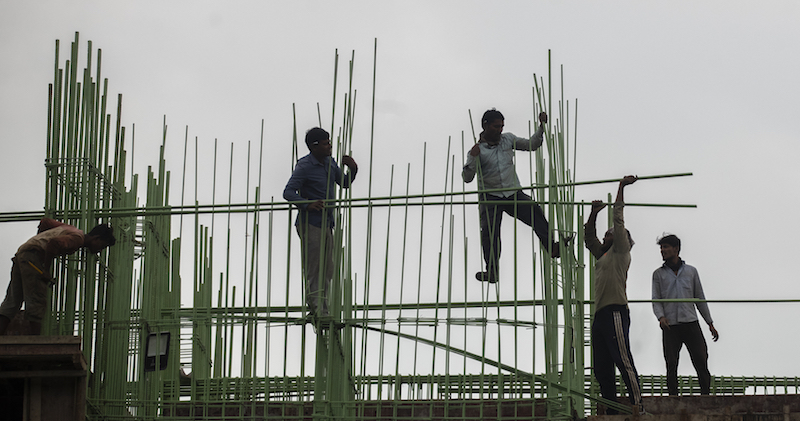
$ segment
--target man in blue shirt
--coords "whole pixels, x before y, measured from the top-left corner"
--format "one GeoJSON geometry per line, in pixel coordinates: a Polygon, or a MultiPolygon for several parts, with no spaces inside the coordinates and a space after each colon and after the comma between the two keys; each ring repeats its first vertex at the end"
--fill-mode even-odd
{"type": "Polygon", "coordinates": [[[345,175],[332,157],[332,147],[329,134],[323,129],[316,127],[306,132],[305,141],[311,153],[299,159],[283,193],[283,197],[297,206],[299,211],[295,226],[301,241],[303,271],[306,282],[305,289],[306,303],[310,312],[314,315],[324,317],[328,316],[328,289],[334,273],[333,250],[333,229],[335,222],[335,203],[330,201],[336,198],[336,184],[344,188],[349,188],[356,175],[358,168],[352,157],[346,155],[342,156],[342,161],[350,170],[345,175]]]}
{"type": "MultiPolygon", "coordinates": [[[[707,345],[698,321],[695,305],[708,325],[714,341],[718,341],[719,335],[714,326],[707,303],[703,302],[692,303],[686,302],[653,302],[653,309],[662,329],[663,349],[667,370],[667,385],[669,395],[678,395],[677,367],[681,348],[685,344],[697,373],[702,395],[709,395],[711,378],[707,363],[708,356],[707,345]]],[[[686,264],[679,256],[681,245],[679,237],[669,234],[658,240],[664,264],[653,272],[652,291],[652,299],[697,299],[706,300],[697,270],[692,266],[686,264]]]]}

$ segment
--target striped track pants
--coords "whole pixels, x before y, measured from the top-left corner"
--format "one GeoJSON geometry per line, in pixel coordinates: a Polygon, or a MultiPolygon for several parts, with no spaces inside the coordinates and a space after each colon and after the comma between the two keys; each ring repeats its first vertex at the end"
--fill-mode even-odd
{"type": "Polygon", "coordinates": [[[616,381],[614,367],[618,368],[628,391],[628,396],[631,404],[641,407],[641,390],[638,376],[630,349],[629,333],[630,313],[626,305],[610,305],[598,310],[595,314],[592,329],[593,368],[595,377],[599,383],[602,397],[616,402],[616,381]]]}

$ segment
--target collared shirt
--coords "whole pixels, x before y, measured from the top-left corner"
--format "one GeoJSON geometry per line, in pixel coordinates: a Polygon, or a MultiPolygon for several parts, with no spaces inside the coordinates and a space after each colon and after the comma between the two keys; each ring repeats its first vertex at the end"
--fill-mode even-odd
{"type": "MultiPolygon", "coordinates": [[[[595,313],[604,307],[614,304],[619,305],[627,305],[628,301],[626,292],[627,276],[631,260],[630,251],[632,247],[624,223],[623,211],[625,203],[618,201],[614,203],[613,214],[613,245],[596,260],[594,276],[595,279],[594,286],[595,313]]],[[[585,246],[594,256],[598,256],[602,251],[602,244],[596,236],[596,226],[587,224],[584,227],[585,233],[584,238],[585,246]]]]}
{"type": "Polygon", "coordinates": [[[82,247],[84,243],[84,232],[75,227],[49,218],[43,218],[40,222],[38,234],[27,241],[19,247],[17,253],[27,251],[44,252],[49,248],[54,256],[59,256],[73,253],[82,247]]]}
{"type": "MultiPolygon", "coordinates": [[[[344,176],[336,161],[331,157],[327,157],[321,162],[310,153],[299,159],[291,176],[286,185],[283,195],[284,199],[291,202],[314,200],[336,199],[336,184],[344,188],[349,188],[356,175],[356,171],[350,171],[344,176]]],[[[300,210],[296,221],[296,225],[307,223],[317,227],[322,227],[323,213],[319,211],[307,211],[308,203],[294,203],[300,210]]],[[[334,224],[334,203],[325,203],[325,209],[326,226],[333,228],[334,224]]]]}
{"type": "MultiPolygon", "coordinates": [[[[652,283],[652,299],[679,299],[690,298],[705,299],[704,293],[696,268],[687,264],[682,260],[677,274],[665,264],[654,271],[652,283]]],[[[666,317],[670,325],[693,322],[698,320],[695,307],[699,310],[707,324],[712,324],[713,322],[707,303],[703,302],[693,303],[681,303],[677,302],[659,303],[653,302],[653,309],[657,318],[666,317]]]]}
{"type": "Polygon", "coordinates": [[[477,172],[479,190],[492,189],[510,189],[506,191],[499,191],[488,193],[494,196],[503,197],[508,197],[516,193],[521,187],[515,168],[514,157],[514,150],[535,151],[543,144],[543,128],[541,124],[535,134],[529,139],[518,137],[511,133],[502,133],[500,140],[497,145],[490,145],[486,142],[480,142],[480,154],[477,158],[468,153],[466,162],[462,170],[462,177],[465,182],[471,182],[477,172]]]}

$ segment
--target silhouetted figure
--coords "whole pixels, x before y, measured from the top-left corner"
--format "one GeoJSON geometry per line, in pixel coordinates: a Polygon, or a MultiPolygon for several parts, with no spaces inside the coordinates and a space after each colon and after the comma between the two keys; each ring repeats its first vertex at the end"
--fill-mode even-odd
{"type": "Polygon", "coordinates": [[[331,156],[332,148],[329,134],[321,128],[312,128],[306,133],[305,141],[311,153],[299,159],[291,176],[286,185],[283,196],[286,200],[294,203],[300,210],[296,222],[296,229],[301,241],[303,270],[305,279],[306,303],[310,312],[314,315],[324,317],[329,316],[328,303],[328,292],[334,269],[333,254],[333,230],[335,219],[333,204],[326,204],[322,201],[336,198],[336,185],[349,188],[359,168],[351,156],[344,155],[341,162],[349,168],[349,174],[344,174],[331,156]],[[297,203],[297,202],[316,200],[311,203],[297,203]]]}
{"type": "Polygon", "coordinates": [[[87,234],[75,227],[49,218],[43,218],[40,222],[37,235],[31,238],[20,246],[14,258],[11,274],[11,279],[5,299],[0,306],[0,335],[4,335],[10,322],[19,311],[24,301],[26,305],[25,318],[29,324],[29,334],[39,335],[49,292],[49,286],[53,283],[51,275],[51,262],[55,257],[71,254],[83,247],[92,253],[96,253],[116,243],[112,228],[105,224],[97,225],[87,234]]]}
{"type": "MultiPolygon", "coordinates": [[[[595,312],[591,330],[592,340],[594,374],[599,384],[603,398],[616,402],[616,381],[614,367],[618,368],[628,391],[629,399],[639,412],[643,412],[641,390],[637,372],[630,349],[629,333],[630,319],[626,290],[627,274],[631,261],[630,251],[634,243],[629,232],[625,227],[623,214],[624,204],[624,187],[637,181],[637,176],[626,176],[620,181],[613,209],[613,226],[606,232],[602,244],[598,239],[596,233],[596,221],[598,213],[606,206],[601,200],[593,201],[590,215],[585,225],[585,245],[596,259],[594,287],[595,312]]],[[[608,408],[606,414],[618,414],[616,410],[608,408]]]]}

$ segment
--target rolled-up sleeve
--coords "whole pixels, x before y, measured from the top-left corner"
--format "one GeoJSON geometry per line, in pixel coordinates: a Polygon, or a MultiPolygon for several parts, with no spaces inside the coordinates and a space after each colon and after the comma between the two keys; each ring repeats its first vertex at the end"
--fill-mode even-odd
{"type": "Polygon", "coordinates": [[[514,149],[518,150],[533,151],[537,150],[543,143],[543,127],[539,125],[539,127],[532,137],[528,139],[515,136],[513,137],[513,141],[514,149]]]}
{"type": "Polygon", "coordinates": [[[335,172],[336,182],[340,187],[345,188],[350,188],[357,175],[357,171],[347,170],[349,171],[345,174],[334,160],[332,166],[335,172]]]}
{"type": "Polygon", "coordinates": [[[474,179],[476,172],[477,163],[477,159],[468,152],[466,161],[462,169],[462,178],[466,183],[470,183],[474,179]]]}

